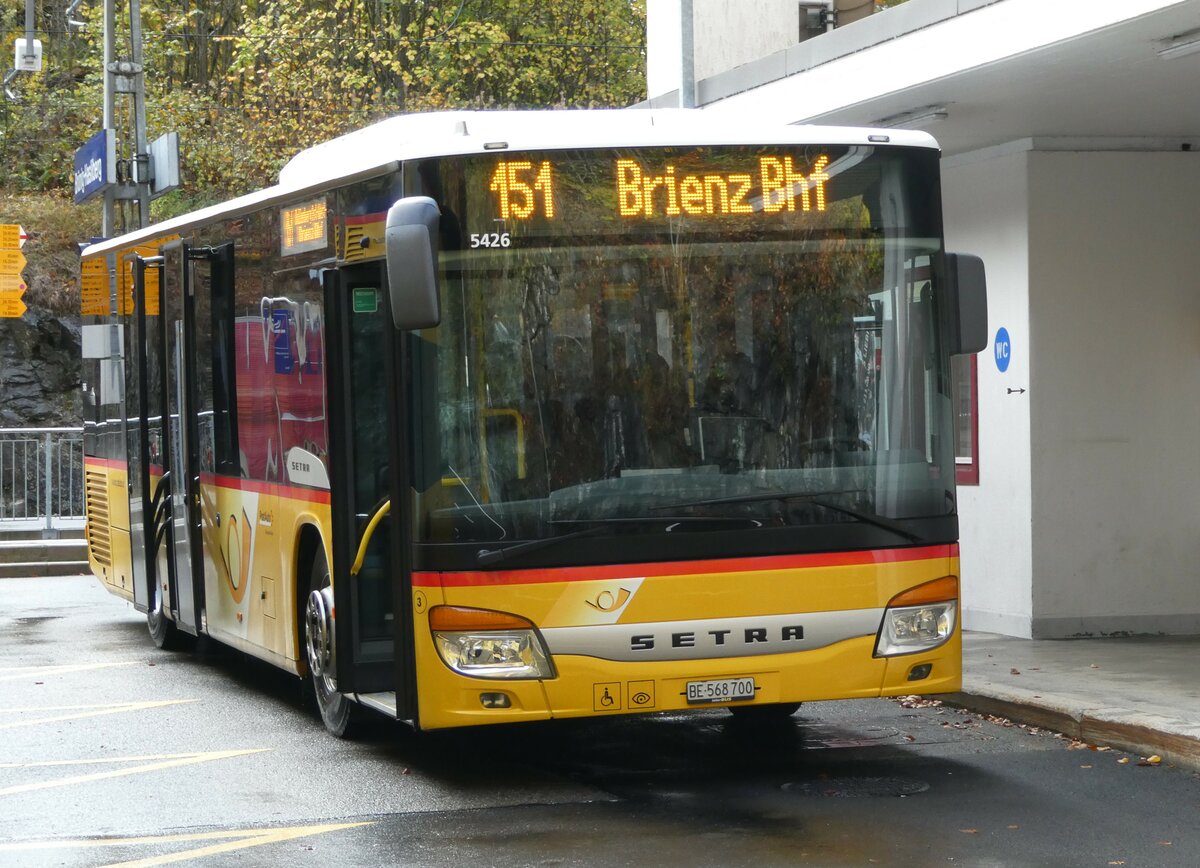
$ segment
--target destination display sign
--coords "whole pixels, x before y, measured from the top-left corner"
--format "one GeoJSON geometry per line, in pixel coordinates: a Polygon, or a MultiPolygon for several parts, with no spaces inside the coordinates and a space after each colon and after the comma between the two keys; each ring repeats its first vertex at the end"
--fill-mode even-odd
{"type": "Polygon", "coordinates": [[[322,250],[328,245],[327,226],[327,205],[325,199],[321,198],[293,206],[282,208],[281,213],[281,255],[286,256],[309,251],[322,250]]]}
{"type": "MultiPolygon", "coordinates": [[[[660,217],[727,218],[740,216],[791,214],[826,212],[830,154],[818,153],[803,158],[793,154],[736,152],[704,161],[687,154],[675,161],[652,166],[642,159],[616,157],[606,160],[607,189],[593,189],[597,196],[588,203],[608,208],[614,216],[633,220],[660,217]]],[[[571,186],[577,187],[578,162],[561,165],[554,160],[501,159],[494,164],[488,184],[498,218],[505,220],[555,220],[566,211],[559,206],[559,177],[565,169],[571,176],[571,186]]]]}

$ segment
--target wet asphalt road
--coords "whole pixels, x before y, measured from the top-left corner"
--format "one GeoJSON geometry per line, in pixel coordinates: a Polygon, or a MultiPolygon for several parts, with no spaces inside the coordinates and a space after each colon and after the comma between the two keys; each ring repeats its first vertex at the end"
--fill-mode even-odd
{"type": "Polygon", "coordinates": [[[1083,745],[943,707],[885,701],[811,704],[777,726],[745,726],[721,710],[418,735],[382,723],[356,742],[335,741],[303,705],[294,679],[214,644],[193,655],[160,652],[149,642],[142,617],[89,578],[0,581],[0,865],[628,865],[1063,865],[1194,866],[1200,864],[1200,775],[1083,745]]]}

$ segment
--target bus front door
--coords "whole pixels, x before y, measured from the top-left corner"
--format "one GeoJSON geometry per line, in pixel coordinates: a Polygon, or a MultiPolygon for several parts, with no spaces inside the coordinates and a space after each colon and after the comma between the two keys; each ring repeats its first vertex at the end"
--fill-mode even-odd
{"type": "Polygon", "coordinates": [[[335,606],[341,620],[349,615],[350,628],[336,631],[339,690],[361,694],[395,694],[395,715],[403,720],[412,717],[412,692],[406,653],[397,660],[396,649],[411,647],[411,619],[403,616],[410,583],[405,566],[397,563],[407,506],[393,503],[393,492],[401,487],[395,476],[402,471],[396,419],[404,416],[394,361],[396,340],[391,326],[382,261],[375,261],[325,271],[326,309],[329,313],[330,358],[341,362],[330,370],[330,435],[333,482],[333,541],[335,606]]]}

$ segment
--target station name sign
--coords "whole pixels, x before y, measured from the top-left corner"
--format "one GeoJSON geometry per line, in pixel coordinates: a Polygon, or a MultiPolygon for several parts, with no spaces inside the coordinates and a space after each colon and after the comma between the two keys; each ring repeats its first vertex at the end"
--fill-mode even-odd
{"type": "Polygon", "coordinates": [[[105,129],[97,133],[75,152],[74,161],[74,203],[79,204],[87,201],[116,183],[116,164],[115,131],[111,129],[105,129]]]}

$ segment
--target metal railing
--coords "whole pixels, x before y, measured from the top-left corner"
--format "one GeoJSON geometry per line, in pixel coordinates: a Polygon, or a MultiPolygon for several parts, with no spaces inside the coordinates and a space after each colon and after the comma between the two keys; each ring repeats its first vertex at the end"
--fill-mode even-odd
{"type": "Polygon", "coordinates": [[[0,428],[0,529],[37,529],[52,530],[67,527],[82,527],[85,514],[85,496],[82,428],[55,427],[51,428],[0,428]]]}

